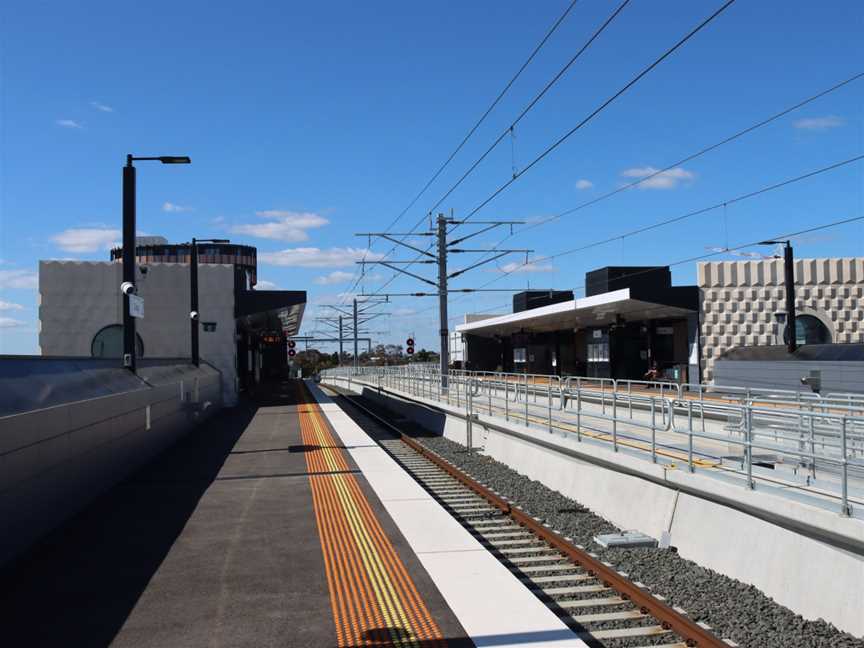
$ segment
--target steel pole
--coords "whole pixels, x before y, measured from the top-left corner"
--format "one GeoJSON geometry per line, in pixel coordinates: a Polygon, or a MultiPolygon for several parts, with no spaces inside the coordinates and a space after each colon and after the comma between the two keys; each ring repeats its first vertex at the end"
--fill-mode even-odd
{"type": "Polygon", "coordinates": [[[794,265],[794,260],[793,249],[789,241],[786,241],[784,251],[784,266],[788,337],[787,342],[787,348],[789,353],[793,353],[797,350],[796,329],[795,294],[794,265]]]}
{"type": "Polygon", "coordinates": [[[196,366],[200,366],[199,340],[198,289],[198,256],[197,241],[193,238],[191,243],[190,260],[190,311],[191,353],[192,363],[196,366]]]}
{"type": "Polygon", "coordinates": [[[357,301],[355,297],[353,301],[353,328],[354,354],[353,365],[355,369],[359,366],[358,357],[358,314],[357,301]]]}
{"type": "Polygon", "coordinates": [[[339,351],[338,366],[342,366],[343,358],[343,316],[340,315],[338,319],[339,321],[339,351]]]}
{"type": "MultiPolygon", "coordinates": [[[[136,171],[132,163],[131,154],[127,158],[127,164],[123,167],[122,196],[123,221],[122,228],[122,272],[123,282],[135,285],[136,263],[135,251],[136,221],[136,171]]],[[[120,362],[134,373],[137,367],[136,348],[136,321],[130,314],[129,297],[126,293],[122,296],[123,324],[123,356],[120,362]]]]}
{"type": "Polygon", "coordinates": [[[447,222],[444,214],[439,214],[437,218],[438,270],[439,318],[440,353],[439,360],[440,364],[441,386],[442,392],[446,392],[448,388],[449,350],[447,287],[447,251],[446,232],[447,222]]]}

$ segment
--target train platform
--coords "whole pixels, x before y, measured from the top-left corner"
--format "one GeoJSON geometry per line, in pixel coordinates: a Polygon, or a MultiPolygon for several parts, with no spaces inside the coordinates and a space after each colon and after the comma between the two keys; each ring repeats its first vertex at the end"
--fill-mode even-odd
{"type": "Polygon", "coordinates": [[[582,646],[572,633],[389,457],[378,444],[314,386],[288,381],[204,425],[50,535],[0,575],[0,636],[4,645],[51,646],[332,646],[343,648],[358,646],[582,646]]]}

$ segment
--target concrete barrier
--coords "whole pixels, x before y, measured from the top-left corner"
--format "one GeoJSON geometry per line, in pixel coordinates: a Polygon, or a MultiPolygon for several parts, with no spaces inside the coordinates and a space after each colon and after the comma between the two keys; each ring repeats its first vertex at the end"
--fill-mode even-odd
{"type": "MultiPolygon", "coordinates": [[[[109,389],[107,395],[60,403],[41,408],[0,417],[0,566],[8,563],[42,537],[85,507],[96,497],[127,476],[183,436],[197,423],[206,419],[222,406],[221,373],[206,365],[199,367],[169,365],[151,368],[133,389],[118,393],[109,389]]],[[[118,382],[128,384],[129,371],[118,367],[118,382]]]]}
{"type": "MultiPolygon", "coordinates": [[[[864,637],[864,601],[861,597],[861,585],[864,581],[864,519],[846,517],[764,491],[749,491],[736,484],[728,484],[698,472],[693,474],[579,441],[568,435],[556,434],[503,421],[482,416],[474,426],[475,443],[485,436],[485,454],[578,502],[622,529],[637,529],[659,539],[665,530],[682,557],[756,587],[779,603],[808,619],[822,618],[859,637],[864,637]]],[[[382,405],[399,416],[458,443],[466,444],[465,411],[392,390],[380,390],[353,382],[350,390],[382,405]]],[[[346,389],[348,381],[338,380],[334,385],[346,389]]]]}

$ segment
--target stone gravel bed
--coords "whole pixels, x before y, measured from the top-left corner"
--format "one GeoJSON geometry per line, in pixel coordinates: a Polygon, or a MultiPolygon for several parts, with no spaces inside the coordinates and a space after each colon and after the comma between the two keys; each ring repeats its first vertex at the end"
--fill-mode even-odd
{"type": "MultiPolygon", "coordinates": [[[[605,549],[593,542],[594,535],[619,531],[616,527],[578,503],[490,458],[476,453],[468,454],[463,446],[443,438],[421,436],[416,439],[473,477],[512,501],[520,508],[586,548],[629,575],[629,579],[647,584],[654,593],[664,596],[669,604],[683,608],[692,619],[708,623],[721,638],[730,639],[746,648],[864,648],[864,641],[840,631],[826,621],[809,621],[776,603],[755,587],[725,576],[685,559],[668,549],[605,549]]],[[[652,643],[642,638],[642,645],[652,643]]]]}

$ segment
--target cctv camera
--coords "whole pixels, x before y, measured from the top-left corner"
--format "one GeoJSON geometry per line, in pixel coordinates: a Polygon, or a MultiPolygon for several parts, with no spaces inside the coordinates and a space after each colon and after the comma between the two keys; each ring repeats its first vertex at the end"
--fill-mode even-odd
{"type": "Polygon", "coordinates": [[[197,320],[199,316],[199,313],[196,311],[191,311],[190,314],[190,319],[195,320],[197,320]]]}
{"type": "Polygon", "coordinates": [[[122,282],[120,289],[122,294],[126,295],[135,294],[135,285],[131,282],[122,282]]]}

